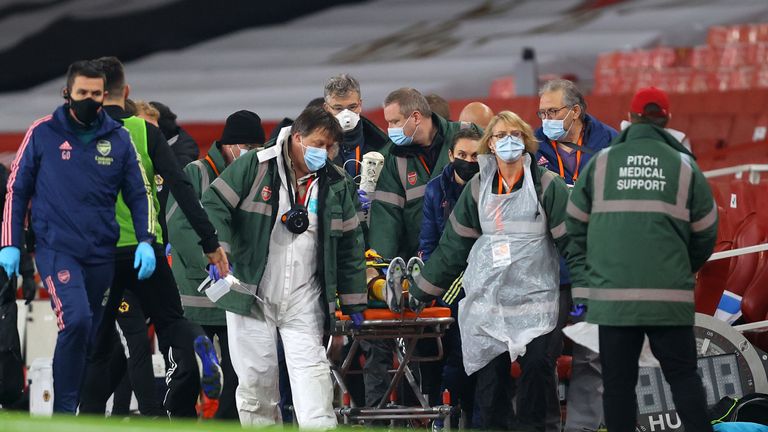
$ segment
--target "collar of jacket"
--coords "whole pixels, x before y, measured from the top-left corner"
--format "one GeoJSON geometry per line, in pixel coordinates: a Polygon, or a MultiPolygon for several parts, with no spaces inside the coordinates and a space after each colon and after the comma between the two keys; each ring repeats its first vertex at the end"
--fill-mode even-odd
{"type": "Polygon", "coordinates": [[[679,152],[686,154],[695,160],[695,156],[690,152],[676,139],[664,129],[654,125],[645,123],[636,123],[631,125],[619,134],[610,145],[615,145],[631,141],[642,139],[649,139],[663,142],[669,145],[679,152]]]}
{"type": "Polygon", "coordinates": [[[385,146],[389,140],[389,138],[385,132],[364,116],[360,116],[360,122],[362,125],[363,133],[364,151],[373,150],[379,150],[385,146]]]}
{"type": "MultiPolygon", "coordinates": [[[[583,132],[584,136],[583,141],[584,146],[591,149],[598,150],[603,147],[596,148],[603,141],[598,139],[592,139],[599,134],[609,132],[612,128],[599,121],[589,114],[585,114],[583,122],[583,132]]],[[[554,155],[552,148],[549,144],[551,140],[543,133],[543,127],[540,127],[535,130],[535,136],[540,144],[540,151],[554,155]]],[[[609,142],[609,138],[604,142],[609,142]]]]}
{"type": "Polygon", "coordinates": [[[211,147],[207,155],[210,157],[219,173],[221,173],[226,167],[226,163],[220,148],[216,140],[211,147]]]}
{"type": "Polygon", "coordinates": [[[415,157],[419,155],[429,153],[435,145],[436,142],[442,142],[441,136],[443,138],[448,127],[448,121],[436,114],[432,112],[432,122],[437,131],[432,141],[428,147],[423,147],[417,144],[413,144],[406,146],[398,146],[393,143],[392,154],[399,157],[415,157]]]}
{"type": "MultiPolygon", "coordinates": [[[[99,113],[100,126],[95,133],[96,138],[105,136],[115,130],[123,127],[122,124],[114,120],[108,115],[103,108],[99,113]]],[[[74,135],[76,134],[68,118],[69,114],[69,110],[66,104],[63,104],[56,109],[53,114],[53,117],[61,130],[74,135]]]]}
{"type": "MultiPolygon", "coordinates": [[[[264,149],[257,153],[258,162],[263,162],[272,159],[274,159],[283,152],[283,145],[286,139],[290,136],[292,126],[287,126],[282,128],[275,139],[268,141],[265,145],[264,149]]],[[[327,176],[329,182],[335,182],[343,179],[346,174],[342,169],[338,167],[329,160],[327,160],[326,165],[317,172],[319,178],[327,176]]],[[[290,170],[290,164],[287,164],[290,170]]]]}

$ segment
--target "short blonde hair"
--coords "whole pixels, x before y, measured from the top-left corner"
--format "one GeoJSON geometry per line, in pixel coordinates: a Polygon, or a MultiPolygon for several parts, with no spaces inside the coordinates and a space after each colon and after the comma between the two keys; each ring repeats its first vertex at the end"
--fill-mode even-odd
{"type": "Polygon", "coordinates": [[[134,100],[135,110],[135,115],[140,117],[144,116],[152,120],[156,123],[158,122],[160,115],[159,111],[153,106],[149,103],[143,100],[134,100]]]}
{"type": "Polygon", "coordinates": [[[510,111],[502,111],[493,117],[485,130],[480,142],[478,154],[487,154],[491,153],[489,144],[492,138],[493,130],[496,125],[501,122],[513,128],[520,130],[522,134],[522,138],[525,146],[525,150],[530,153],[535,154],[538,149],[538,141],[535,137],[531,126],[524,121],[516,114],[510,111]]]}

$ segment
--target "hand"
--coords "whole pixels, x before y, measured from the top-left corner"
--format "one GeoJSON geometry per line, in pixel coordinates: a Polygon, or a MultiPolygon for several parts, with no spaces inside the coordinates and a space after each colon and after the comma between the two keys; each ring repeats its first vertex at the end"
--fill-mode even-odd
{"type": "Polygon", "coordinates": [[[37,290],[37,285],[33,275],[28,275],[23,278],[22,289],[23,297],[25,301],[25,305],[29,305],[35,298],[37,290]]]}
{"type": "Polygon", "coordinates": [[[8,277],[8,278],[12,278],[14,274],[19,274],[20,252],[19,248],[12,246],[8,246],[0,249],[0,265],[5,271],[8,277]]]}
{"type": "Polygon", "coordinates": [[[360,204],[363,211],[367,211],[369,210],[371,205],[371,201],[369,197],[368,196],[367,192],[362,189],[358,189],[357,191],[360,204]]]}
{"type": "Polygon", "coordinates": [[[150,277],[154,271],[156,264],[154,251],[151,244],[142,241],[136,248],[134,262],[134,269],[138,269],[138,280],[144,280],[150,277]]]}
{"type": "Polygon", "coordinates": [[[586,305],[582,304],[574,304],[570,312],[570,316],[577,317],[579,317],[583,315],[586,310],[586,305]]]}
{"type": "Polygon", "coordinates": [[[364,317],[362,312],[356,312],[349,315],[352,321],[353,325],[354,328],[359,329],[364,321],[364,317]]]}
{"type": "MultiPolygon", "coordinates": [[[[207,267],[207,271],[210,278],[213,282],[215,282],[227,276],[222,275],[221,274],[218,267],[214,265],[210,264],[207,267]]],[[[228,263],[227,271],[227,275],[231,272],[232,268],[228,263]]]]}
{"type": "MultiPolygon", "coordinates": [[[[209,268],[216,268],[216,278],[211,277],[214,281],[227,276],[231,270],[226,253],[222,247],[220,246],[213,252],[206,254],[207,257],[210,263],[209,268]]],[[[211,274],[209,269],[209,275],[211,274]]]]}
{"type": "Polygon", "coordinates": [[[424,308],[426,305],[426,303],[421,301],[413,295],[409,293],[408,306],[412,311],[416,313],[420,313],[424,308]]]}

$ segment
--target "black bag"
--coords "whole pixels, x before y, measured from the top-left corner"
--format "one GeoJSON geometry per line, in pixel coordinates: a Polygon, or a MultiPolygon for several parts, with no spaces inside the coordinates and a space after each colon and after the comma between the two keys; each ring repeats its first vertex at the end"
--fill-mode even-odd
{"type": "Polygon", "coordinates": [[[710,417],[714,424],[724,422],[750,422],[768,426],[768,394],[758,393],[752,393],[736,399],[728,397],[721,399],[715,406],[710,409],[710,417]]]}
{"type": "Polygon", "coordinates": [[[17,326],[17,306],[15,298],[16,277],[8,279],[4,272],[0,269],[0,282],[4,282],[0,286],[0,404],[6,406],[14,403],[21,397],[24,385],[23,366],[19,336],[17,326]]]}

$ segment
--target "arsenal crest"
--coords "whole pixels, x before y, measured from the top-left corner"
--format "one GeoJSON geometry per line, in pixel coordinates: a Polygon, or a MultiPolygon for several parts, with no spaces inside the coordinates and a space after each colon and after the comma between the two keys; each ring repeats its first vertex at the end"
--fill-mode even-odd
{"type": "Polygon", "coordinates": [[[69,282],[70,278],[70,272],[67,270],[62,270],[57,273],[58,280],[62,283],[65,284],[69,282]]]}
{"type": "Polygon", "coordinates": [[[262,188],[261,195],[262,199],[265,201],[269,201],[269,200],[271,197],[272,192],[270,187],[269,186],[265,186],[262,188]]]}
{"type": "Polygon", "coordinates": [[[409,183],[411,186],[415,185],[417,180],[417,176],[416,172],[409,172],[407,176],[407,179],[409,183]]]}

